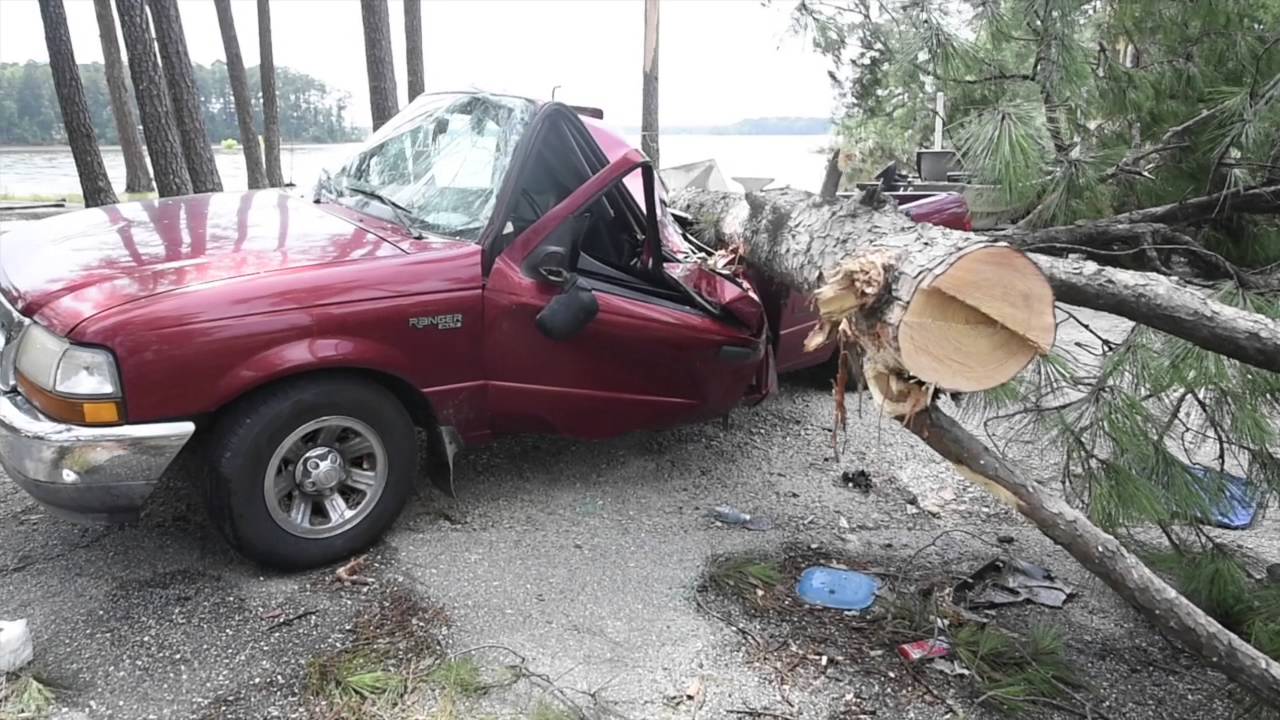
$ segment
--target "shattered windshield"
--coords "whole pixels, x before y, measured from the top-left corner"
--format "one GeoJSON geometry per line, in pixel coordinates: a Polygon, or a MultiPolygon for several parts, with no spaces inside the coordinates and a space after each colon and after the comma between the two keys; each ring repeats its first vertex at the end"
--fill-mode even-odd
{"type": "Polygon", "coordinates": [[[535,108],[531,102],[519,98],[481,94],[434,94],[421,96],[371,136],[356,155],[331,176],[322,179],[316,189],[317,199],[347,202],[352,198],[383,205],[388,215],[414,233],[425,232],[468,240],[477,240],[493,214],[496,197],[509,166],[514,149],[527,126],[535,108]]]}

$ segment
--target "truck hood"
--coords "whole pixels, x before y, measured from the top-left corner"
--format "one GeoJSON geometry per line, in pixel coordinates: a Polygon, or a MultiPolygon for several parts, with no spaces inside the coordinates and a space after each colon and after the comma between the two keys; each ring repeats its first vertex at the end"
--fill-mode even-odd
{"type": "Polygon", "coordinates": [[[64,335],[86,318],[120,305],[188,286],[279,270],[404,252],[366,228],[329,213],[319,206],[274,189],[239,193],[217,193],[118,204],[68,213],[24,225],[0,237],[0,291],[19,311],[64,335]]]}

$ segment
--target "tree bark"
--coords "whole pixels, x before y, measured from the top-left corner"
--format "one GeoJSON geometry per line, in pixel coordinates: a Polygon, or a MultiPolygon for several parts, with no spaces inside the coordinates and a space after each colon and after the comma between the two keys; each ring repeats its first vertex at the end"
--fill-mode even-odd
{"type": "Polygon", "coordinates": [[[157,58],[143,0],[115,0],[129,61],[129,67],[156,184],[161,196],[191,195],[192,187],[160,65],[157,58]]]}
{"type": "Polygon", "coordinates": [[[671,203],[699,219],[712,222],[720,242],[736,243],[747,260],[787,286],[814,295],[822,320],[809,342],[812,347],[838,338],[857,341],[869,377],[921,379],[927,387],[899,399],[904,402],[926,402],[935,388],[962,391],[984,390],[1009,380],[1036,356],[1050,350],[1056,329],[1052,293],[1043,275],[1021,252],[976,235],[912,221],[895,209],[871,209],[857,202],[828,202],[800,190],[770,190],[745,196],[689,189],[676,193],[671,203]],[[1003,278],[999,284],[989,282],[994,275],[1003,278]]]}
{"type": "Polygon", "coordinates": [[[94,0],[95,11],[104,58],[104,69],[114,120],[126,167],[125,193],[139,193],[150,192],[155,189],[138,125],[138,119],[132,101],[118,39],[116,26],[110,0],[94,0]]]}
{"type": "Polygon", "coordinates": [[[361,0],[362,18],[367,72],[370,94],[372,129],[376,130],[397,113],[398,105],[390,32],[389,17],[386,0],[361,0]]]}
{"type": "Polygon", "coordinates": [[[117,203],[117,199],[101,156],[74,54],[62,0],[40,0],[39,5],[54,83],[68,140],[76,167],[86,207],[117,203]]]}
{"type": "Polygon", "coordinates": [[[203,107],[200,102],[192,71],[192,64],[188,53],[179,10],[175,0],[147,0],[153,21],[165,80],[169,89],[193,191],[198,193],[222,191],[222,184],[216,166],[211,144],[203,117],[203,107]]]}
{"type": "Polygon", "coordinates": [[[1048,279],[1059,301],[1115,314],[1191,342],[1205,349],[1272,372],[1280,372],[1280,322],[1259,314],[1239,309],[1211,299],[1201,292],[1159,274],[1109,268],[1083,261],[1036,255],[1034,259],[1048,279]]]}
{"type": "Polygon", "coordinates": [[[659,162],[659,0],[645,0],[644,21],[644,45],[642,91],[641,148],[644,153],[652,162],[655,168],[660,167],[659,162]]]}
{"type": "MultiPolygon", "coordinates": [[[[908,314],[934,290],[980,309],[1006,327],[1013,327],[991,302],[990,290],[1009,285],[1009,266],[989,266],[970,273],[978,283],[966,285],[953,276],[967,259],[994,247],[1020,255],[1017,250],[974,235],[915,224],[896,211],[869,211],[850,203],[828,203],[796,190],[768,191],[741,199],[728,194],[686,190],[673,196],[671,204],[692,215],[726,252],[738,252],[757,269],[816,299],[823,325],[837,329],[841,345],[854,357],[861,357],[864,378],[882,408],[968,477],[1017,509],[1044,533],[1136,607],[1156,628],[1268,702],[1280,704],[1280,665],[1226,629],[1171,588],[1114,539],[1058,497],[1023,476],[932,404],[934,379],[916,373],[903,352],[898,367],[882,358],[887,339],[902,336],[903,303],[908,314]]],[[[984,330],[959,313],[938,313],[922,329],[949,353],[969,354],[984,330]],[[947,342],[948,323],[968,325],[956,342],[947,342]]],[[[1022,305],[1021,314],[1043,313],[1038,300],[1022,305]]],[[[1046,258],[1051,279],[1062,261],[1046,258]]]]}
{"type": "Polygon", "coordinates": [[[249,92],[245,67],[242,59],[230,4],[230,0],[214,0],[226,57],[226,64],[236,112],[241,144],[246,163],[248,187],[254,189],[267,187],[267,181],[262,162],[262,156],[256,131],[253,124],[252,99],[249,92]]]}
{"type": "Polygon", "coordinates": [[[258,24],[260,56],[260,71],[263,119],[263,137],[265,169],[268,184],[272,187],[281,187],[285,184],[282,173],[280,152],[279,110],[276,85],[270,15],[269,0],[257,0],[258,24]]]}
{"type": "Polygon", "coordinates": [[[1066,550],[1087,569],[1098,576],[1164,634],[1273,706],[1280,706],[1280,665],[1214,620],[1162,580],[1114,538],[1103,531],[1067,503],[1019,473],[954,420],[934,406],[913,416],[896,418],[935,451],[954,464],[961,474],[990,490],[1031,520],[1044,534],[1066,550]]]}
{"type": "Polygon", "coordinates": [[[420,0],[404,0],[405,31],[406,37],[406,58],[408,93],[408,102],[411,102],[425,91],[422,31],[422,17],[420,0]]]}

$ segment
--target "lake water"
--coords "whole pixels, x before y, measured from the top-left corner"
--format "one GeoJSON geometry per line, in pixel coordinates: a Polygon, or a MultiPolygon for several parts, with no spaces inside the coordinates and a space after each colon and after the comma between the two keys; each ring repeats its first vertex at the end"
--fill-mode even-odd
{"type": "MultiPolygon", "coordinates": [[[[664,167],[711,159],[716,159],[726,179],[736,176],[771,177],[775,179],[772,187],[787,185],[813,191],[819,190],[825,165],[824,149],[830,141],[823,135],[783,136],[742,135],[670,135],[661,137],[661,156],[664,167]]],[[[79,193],[80,188],[70,150],[65,147],[0,148],[0,194],[25,196],[79,193]]],[[[297,145],[284,147],[280,153],[285,180],[296,184],[300,191],[309,192],[322,169],[335,169],[359,146],[353,143],[329,145],[297,145]]],[[[214,155],[226,190],[236,190],[248,187],[242,153],[217,148],[214,155]]],[[[102,151],[106,166],[118,192],[122,192],[125,174],[123,157],[118,147],[104,147],[102,151]]],[[[631,142],[638,145],[638,138],[632,136],[631,142]]]]}

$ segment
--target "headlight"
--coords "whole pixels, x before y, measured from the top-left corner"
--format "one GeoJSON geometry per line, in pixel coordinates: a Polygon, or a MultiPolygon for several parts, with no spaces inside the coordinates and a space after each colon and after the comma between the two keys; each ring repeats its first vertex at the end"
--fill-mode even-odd
{"type": "Polygon", "coordinates": [[[90,424],[111,424],[122,420],[119,401],[120,387],[114,360],[110,353],[102,349],[78,346],[33,323],[20,335],[16,359],[19,389],[34,405],[53,418],[70,422],[90,424]]]}

